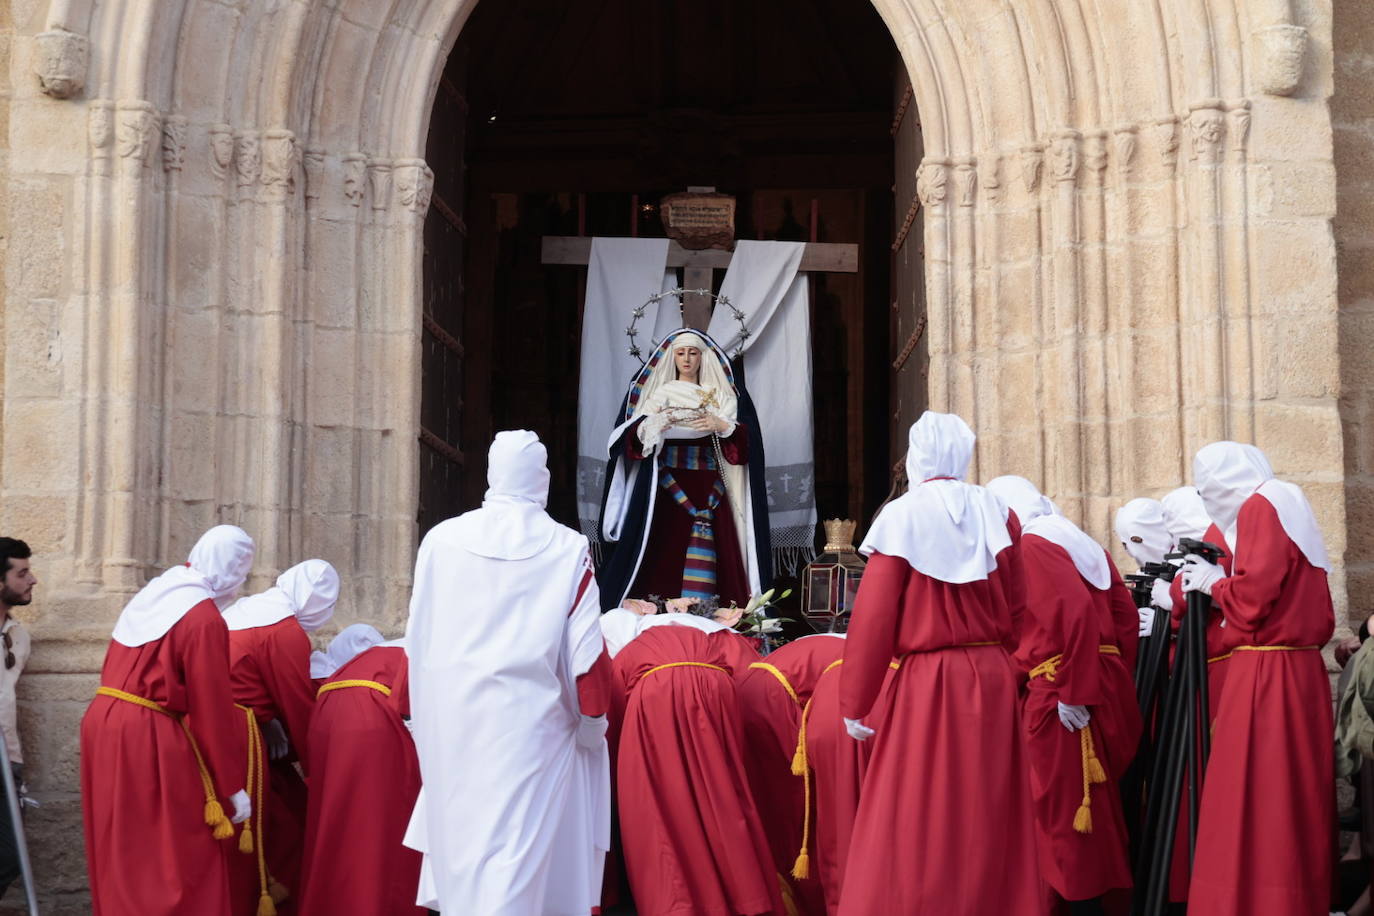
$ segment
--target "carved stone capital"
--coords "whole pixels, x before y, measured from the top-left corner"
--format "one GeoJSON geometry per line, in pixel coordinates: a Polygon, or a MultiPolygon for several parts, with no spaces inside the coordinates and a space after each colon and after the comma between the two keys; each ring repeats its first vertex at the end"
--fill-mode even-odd
{"type": "Polygon", "coordinates": [[[1290,96],[1299,86],[1304,70],[1308,33],[1304,27],[1288,24],[1275,24],[1252,32],[1252,55],[1255,62],[1256,85],[1263,93],[1279,96],[1290,96]]]}
{"type": "Polygon", "coordinates": [[[959,207],[971,207],[975,204],[977,183],[976,159],[962,159],[955,166],[955,179],[957,191],[957,202],[959,207]]]}
{"type": "Polygon", "coordinates": [[[356,152],[344,155],[342,163],[343,169],[344,197],[354,207],[360,206],[365,193],[365,179],[367,160],[366,154],[356,152]]]}
{"type": "Polygon", "coordinates": [[[85,85],[89,62],[89,40],[84,36],[61,28],[42,32],[35,36],[35,52],[34,67],[43,93],[55,99],[68,99],[76,95],[85,85]]]}
{"type": "Polygon", "coordinates": [[[1039,187],[1043,168],[1045,147],[1039,144],[1022,147],[1019,154],[1020,162],[1020,173],[1025,188],[1028,193],[1035,193],[1039,187]]]}
{"type": "Polygon", "coordinates": [[[258,132],[250,130],[235,132],[235,160],[237,184],[242,188],[250,187],[256,184],[261,174],[262,166],[261,140],[258,132]]]}
{"type": "Polygon", "coordinates": [[[264,134],[263,164],[263,181],[268,190],[278,197],[288,197],[294,193],[298,151],[294,132],[282,129],[271,129],[264,134]]]}
{"type": "Polygon", "coordinates": [[[944,159],[926,159],[919,165],[917,172],[917,193],[923,207],[929,210],[941,208],[946,200],[949,175],[949,161],[944,159]]]}
{"type": "Polygon", "coordinates": [[[1241,99],[1226,102],[1227,128],[1226,134],[1229,149],[1236,160],[1243,162],[1246,157],[1248,137],[1251,121],[1251,102],[1247,99],[1241,99]]]}
{"type": "Polygon", "coordinates": [[[221,123],[212,125],[208,130],[209,142],[209,158],[212,175],[217,179],[224,179],[233,161],[235,144],[234,134],[231,125],[221,123]]]}
{"type": "Polygon", "coordinates": [[[373,210],[383,210],[389,206],[393,163],[388,159],[376,158],[367,160],[367,175],[371,200],[371,206],[373,210]]]}
{"type": "Polygon", "coordinates": [[[115,104],[112,100],[96,99],[88,103],[88,136],[92,158],[105,159],[111,155],[111,147],[114,134],[114,114],[115,104]]]}
{"type": "Polygon", "coordinates": [[[978,168],[978,179],[988,200],[995,203],[1000,201],[1003,195],[1002,156],[997,154],[990,154],[979,159],[978,168]]]}
{"type": "Polygon", "coordinates": [[[398,196],[401,204],[409,211],[423,216],[429,207],[433,187],[434,173],[422,159],[405,159],[396,162],[394,168],[398,196]]]}
{"type": "Polygon", "coordinates": [[[1130,178],[1133,172],[1133,167],[1138,141],[1138,135],[1137,128],[1133,125],[1123,125],[1118,127],[1113,131],[1115,162],[1118,174],[1124,179],[1130,178]]]}
{"type": "Polygon", "coordinates": [[[117,103],[116,147],[119,157],[143,167],[149,165],[151,152],[155,145],[159,130],[158,116],[155,108],[146,101],[137,100],[117,103]]]}
{"type": "Polygon", "coordinates": [[[319,199],[323,189],[323,175],[325,160],[325,153],[323,149],[317,148],[308,148],[303,153],[302,160],[305,176],[305,198],[310,199],[319,199]]]}
{"type": "Polygon", "coordinates": [[[1206,163],[1215,163],[1221,155],[1221,147],[1225,134],[1225,114],[1220,99],[1207,99],[1191,104],[1187,123],[1191,140],[1191,158],[1206,163]]]}
{"type": "Polygon", "coordinates": [[[1083,151],[1084,163],[1097,181],[1101,181],[1108,162],[1107,137],[1107,130],[1095,130],[1084,134],[1083,151]]]}
{"type": "Polygon", "coordinates": [[[1180,135],[1178,119],[1172,116],[1158,119],[1151,125],[1150,130],[1152,138],[1156,146],[1162,165],[1167,168],[1173,168],[1176,164],[1180,141],[1180,135]]]}
{"type": "Polygon", "coordinates": [[[1069,129],[1056,132],[1050,147],[1050,164],[1051,176],[1056,183],[1073,182],[1077,180],[1081,160],[1080,147],[1081,136],[1078,131],[1069,129]]]}
{"type": "Polygon", "coordinates": [[[174,115],[166,118],[162,126],[161,150],[163,167],[166,172],[179,171],[184,167],[188,122],[186,116],[174,115]]]}

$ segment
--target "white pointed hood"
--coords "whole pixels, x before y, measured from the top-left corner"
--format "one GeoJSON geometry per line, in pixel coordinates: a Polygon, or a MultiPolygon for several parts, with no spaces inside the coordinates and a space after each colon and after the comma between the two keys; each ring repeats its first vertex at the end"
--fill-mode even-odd
{"type": "Polygon", "coordinates": [[[368,624],[358,623],[344,628],[332,639],[324,652],[316,651],[311,653],[310,674],[313,679],[328,678],[362,652],[385,641],[382,635],[375,627],[368,624]]]}
{"type": "Polygon", "coordinates": [[[1168,527],[1164,505],[1161,501],[1147,498],[1137,498],[1128,502],[1117,511],[1114,521],[1115,533],[1131,557],[1140,565],[1163,562],[1164,556],[1171,550],[1173,543],[1168,527]]]}
{"type": "Polygon", "coordinates": [[[1004,506],[984,488],[962,481],[972,457],[976,437],[964,421],[957,416],[926,411],[910,430],[906,463],[910,487],[907,493],[883,507],[859,549],[866,556],[876,552],[904,558],[917,572],[953,584],[984,580],[997,566],[997,555],[1011,544],[1004,506]]]}
{"type": "Polygon", "coordinates": [[[304,630],[311,632],[326,624],[332,617],[340,589],[339,575],[332,565],[322,559],[311,559],[292,567],[281,574],[273,587],[262,592],[239,600],[225,612],[226,623],[231,631],[236,631],[271,625],[294,615],[304,630]]]}
{"type": "Polygon", "coordinates": [[[1254,445],[1224,441],[1203,446],[1194,459],[1195,484],[1208,513],[1236,553],[1243,549],[1236,536],[1237,519],[1242,505],[1253,495],[1263,496],[1273,507],[1284,530],[1312,565],[1330,571],[1330,562],[1318,524],[1303,491],[1297,485],[1275,479],[1268,458],[1254,445]]]}
{"type": "Polygon", "coordinates": [[[1104,548],[1059,512],[1058,507],[1027,479],[1012,474],[996,478],[988,483],[988,489],[1005,501],[1012,511],[1016,512],[1024,534],[1032,534],[1055,543],[1068,553],[1081,577],[1097,590],[1106,590],[1111,584],[1110,566],[1104,548]]]}
{"type": "Polygon", "coordinates": [[[151,581],[129,601],[117,621],[111,638],[127,647],[137,647],[162,637],[194,606],[209,598],[222,608],[229,603],[247,577],[254,555],[254,542],[242,529],[231,525],[219,525],[207,531],[193,547],[186,565],[173,567],[151,581]]]}
{"type": "Polygon", "coordinates": [[[550,480],[547,464],[547,450],[536,434],[525,429],[497,432],[489,450],[488,463],[488,487],[481,508],[464,514],[449,522],[456,542],[471,553],[493,559],[518,560],[531,558],[548,547],[559,526],[546,512],[550,480]]]}
{"type": "Polygon", "coordinates": [[[1164,508],[1166,524],[1171,538],[1171,549],[1184,538],[1202,539],[1212,523],[1195,486],[1184,486],[1176,489],[1165,495],[1161,501],[1164,508]]]}

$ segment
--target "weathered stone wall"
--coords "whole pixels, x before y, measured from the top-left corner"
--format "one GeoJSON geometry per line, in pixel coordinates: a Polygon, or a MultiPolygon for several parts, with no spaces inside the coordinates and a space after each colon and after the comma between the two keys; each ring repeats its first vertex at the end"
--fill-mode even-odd
{"type": "MultiPolygon", "coordinates": [[[[433,91],[472,0],[295,0],[13,0],[0,30],[7,65],[0,153],[4,342],[0,439],[0,529],[29,537],[44,586],[27,616],[39,643],[22,694],[33,786],[46,805],[32,823],[45,895],[77,913],[84,880],[76,841],[76,731],[115,613],[151,570],[181,559],[199,531],[216,520],[242,523],[260,544],[253,586],[311,554],[331,558],[349,583],[339,618],[401,621],[415,544],[421,224],[432,178],[422,157],[433,91]]],[[[981,433],[977,476],[1013,471],[1032,477],[1101,538],[1121,500],[1183,483],[1193,449],[1219,436],[1256,440],[1284,475],[1306,484],[1338,558],[1345,554],[1346,510],[1364,520],[1367,392],[1358,334],[1367,294],[1347,285],[1337,310],[1331,122],[1332,26],[1329,0],[1044,0],[877,0],[911,73],[923,160],[896,177],[922,201],[930,406],[962,412],[981,433]]],[[[1359,79],[1362,59],[1350,23],[1344,25],[1341,77],[1359,79]]],[[[1367,220],[1342,211],[1343,270],[1367,220]]],[[[1341,131],[1365,117],[1337,97],[1341,131]]],[[[1366,176],[1358,158],[1341,179],[1354,192],[1366,176]]]]}
{"type": "Polygon", "coordinates": [[[1338,184],[1335,226],[1339,283],[1340,403],[1345,451],[1345,485],[1347,524],[1346,570],[1352,622],[1374,613],[1374,12],[1362,4],[1338,3],[1334,4],[1334,94],[1332,100],[1335,166],[1338,184]]]}

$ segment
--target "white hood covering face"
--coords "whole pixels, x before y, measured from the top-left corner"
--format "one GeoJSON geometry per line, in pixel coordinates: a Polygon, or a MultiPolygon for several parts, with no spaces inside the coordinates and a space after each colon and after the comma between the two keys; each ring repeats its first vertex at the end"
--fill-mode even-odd
{"type": "Polygon", "coordinates": [[[1285,532],[1313,566],[1329,571],[1330,563],[1320,530],[1311,507],[1301,489],[1293,484],[1277,480],[1265,455],[1253,445],[1224,441],[1204,446],[1193,460],[1195,484],[1208,513],[1234,551],[1238,553],[1243,546],[1237,542],[1236,527],[1241,506],[1253,495],[1261,495],[1272,505],[1285,532]]]}
{"type": "Polygon", "coordinates": [[[910,429],[906,464],[910,487],[907,493],[883,507],[859,549],[866,557],[876,552],[905,559],[918,573],[953,584],[985,580],[996,567],[998,554],[1011,544],[1005,507],[987,489],[962,481],[973,454],[975,435],[959,416],[926,411],[910,429]]]}
{"type": "Polygon", "coordinates": [[[339,575],[332,565],[321,559],[311,559],[290,568],[279,576],[274,586],[258,594],[241,599],[224,612],[226,623],[231,632],[271,625],[294,615],[305,631],[312,632],[327,623],[332,617],[340,589],[339,575]]]}
{"type": "Polygon", "coordinates": [[[648,615],[638,615],[624,608],[614,608],[602,614],[600,623],[608,655],[613,658],[635,638],[649,628],[657,626],[687,626],[709,634],[732,629],[723,623],[697,615],[680,613],[664,613],[648,615]]]}
{"type": "Polygon", "coordinates": [[[1099,544],[1060,513],[1056,505],[1046,497],[1027,479],[1012,474],[990,480],[987,487],[1007,504],[1020,520],[1023,534],[1032,534],[1056,544],[1068,553],[1081,577],[1097,590],[1105,590],[1111,585],[1111,573],[1106,553],[1099,544]]]}
{"type": "Polygon", "coordinates": [[[1184,486],[1176,489],[1165,495],[1161,502],[1164,508],[1165,518],[1171,540],[1171,549],[1184,538],[1200,539],[1204,537],[1208,528],[1213,523],[1196,488],[1191,486],[1184,486]]]}
{"type": "Polygon", "coordinates": [[[324,652],[312,651],[310,663],[310,674],[312,679],[328,678],[362,652],[374,646],[382,644],[384,639],[381,633],[371,625],[359,623],[346,627],[333,638],[324,652]]]}
{"type": "Polygon", "coordinates": [[[481,508],[464,514],[445,523],[454,529],[452,535],[465,550],[482,557],[499,560],[521,560],[533,557],[548,547],[560,527],[546,512],[550,480],[546,448],[535,433],[524,429],[497,432],[489,451],[488,464],[488,487],[481,508]]]}
{"type": "Polygon", "coordinates": [[[1115,533],[1131,557],[1140,565],[1163,562],[1165,555],[1171,550],[1173,543],[1168,527],[1164,505],[1161,501],[1145,498],[1138,498],[1130,501],[1117,511],[1114,522],[1115,533]]]}
{"type": "Polygon", "coordinates": [[[151,581],[126,605],[115,626],[112,637],[116,642],[132,648],[160,638],[195,605],[206,599],[212,600],[222,609],[231,601],[246,578],[254,556],[253,540],[241,529],[231,525],[220,525],[209,530],[200,538],[190,553],[188,565],[173,567],[151,581]]]}

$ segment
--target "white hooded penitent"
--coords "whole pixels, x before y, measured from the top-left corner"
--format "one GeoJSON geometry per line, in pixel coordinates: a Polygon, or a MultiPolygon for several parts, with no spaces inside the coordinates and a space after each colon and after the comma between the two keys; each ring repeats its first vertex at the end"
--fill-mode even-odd
{"type": "Polygon", "coordinates": [[[1068,553],[1079,573],[1091,586],[1099,590],[1106,590],[1111,584],[1110,569],[1105,551],[1099,544],[1060,513],[1057,506],[1027,479],[1014,475],[1005,475],[989,482],[986,487],[1001,498],[1017,515],[1024,533],[1041,537],[1061,547],[1068,553]]]}

